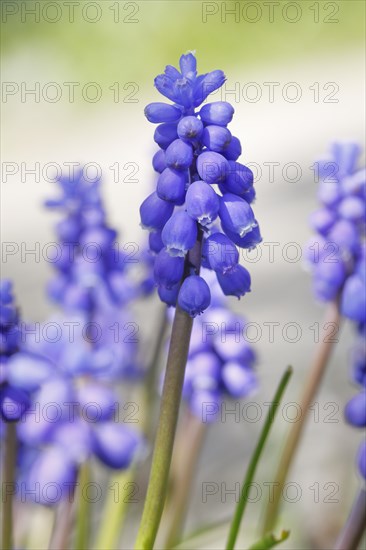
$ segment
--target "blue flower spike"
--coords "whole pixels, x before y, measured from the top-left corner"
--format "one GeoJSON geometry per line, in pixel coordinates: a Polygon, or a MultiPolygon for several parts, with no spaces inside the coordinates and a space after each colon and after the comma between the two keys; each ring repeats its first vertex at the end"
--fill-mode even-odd
{"type": "MultiPolygon", "coordinates": [[[[226,77],[220,69],[200,75],[197,70],[197,61],[194,53],[190,52],[181,56],[178,69],[168,64],[163,73],[154,78],[155,87],[171,104],[165,101],[152,103],[146,107],[145,114],[148,121],[157,124],[153,138],[160,148],[153,157],[153,169],[158,173],[156,191],[141,204],[141,225],[151,232],[149,237],[150,249],[156,263],[154,277],[160,299],[167,304],[173,306],[177,303],[192,316],[198,315],[208,307],[210,300],[204,281],[199,275],[199,264],[191,261],[193,249],[202,251],[199,263],[213,271],[224,294],[240,297],[250,290],[250,277],[246,269],[239,265],[239,248],[254,249],[262,240],[258,223],[250,205],[255,199],[252,170],[238,161],[242,151],[240,140],[232,134],[228,126],[234,115],[234,107],[226,101],[209,102],[207,98],[224,84],[226,77]]],[[[347,212],[358,208],[345,205],[347,212]]]]}
{"type": "MultiPolygon", "coordinates": [[[[341,314],[354,323],[357,333],[353,354],[352,374],[353,382],[361,386],[362,390],[348,402],[345,408],[345,416],[348,423],[355,427],[362,428],[366,427],[366,331],[366,255],[365,251],[366,233],[366,174],[364,168],[359,169],[357,165],[361,150],[357,143],[335,143],[331,149],[331,155],[319,163],[319,186],[318,195],[321,205],[310,217],[310,225],[317,234],[308,245],[308,251],[313,250],[313,255],[307,254],[308,263],[313,276],[313,288],[316,298],[324,302],[338,300],[341,314]]],[[[366,479],[366,444],[360,446],[357,462],[361,475],[366,479]]]]}

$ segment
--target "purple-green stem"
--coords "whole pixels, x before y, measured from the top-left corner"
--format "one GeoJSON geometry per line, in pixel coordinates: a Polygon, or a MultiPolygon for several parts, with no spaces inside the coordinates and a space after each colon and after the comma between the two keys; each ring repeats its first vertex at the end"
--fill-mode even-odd
{"type": "MultiPolygon", "coordinates": [[[[153,549],[165,502],[167,492],[170,466],[180,405],[185,371],[193,323],[193,319],[177,305],[173,323],[168,355],[166,371],[161,401],[160,412],[152,461],[149,483],[142,517],[135,545],[136,550],[149,550],[153,549]]],[[[194,247],[189,253],[186,261],[185,278],[189,275],[191,267],[195,269],[196,274],[199,274],[201,262],[202,242],[203,234],[199,229],[197,242],[194,247]]]]}
{"type": "Polygon", "coordinates": [[[208,425],[188,411],[185,420],[173,457],[173,462],[171,508],[172,511],[170,515],[170,507],[167,515],[169,527],[165,545],[167,549],[173,548],[179,542],[184,524],[192,483],[200,453],[208,425]]]}
{"type": "Polygon", "coordinates": [[[67,550],[70,546],[71,535],[75,521],[76,515],[76,525],[75,540],[73,546],[74,550],[83,550],[88,547],[88,539],[90,531],[90,504],[85,496],[84,488],[88,485],[90,478],[90,463],[84,462],[79,469],[77,477],[77,483],[70,494],[68,499],[61,501],[57,509],[53,530],[49,546],[49,550],[67,550]],[[76,492],[76,485],[78,485],[78,489],[76,492]]]}
{"type": "Polygon", "coordinates": [[[69,546],[71,534],[74,522],[74,517],[75,501],[74,503],[75,488],[74,488],[68,499],[63,501],[58,505],[55,517],[53,529],[49,546],[49,550],[67,550],[69,546]]]}
{"type": "Polygon", "coordinates": [[[15,471],[17,447],[17,443],[16,422],[9,422],[6,427],[5,455],[3,468],[2,493],[3,510],[2,517],[2,548],[5,550],[11,550],[13,543],[13,497],[15,485],[15,471]]]}
{"type": "Polygon", "coordinates": [[[331,331],[336,327],[340,326],[340,317],[338,300],[329,304],[325,317],[323,325],[323,330],[320,341],[317,347],[313,363],[309,374],[305,383],[305,387],[300,402],[300,406],[302,413],[300,420],[292,425],[284,450],[281,456],[280,461],[274,483],[274,493],[272,501],[267,505],[262,534],[270,533],[274,529],[280,505],[280,500],[285,483],[299,444],[303,431],[309,408],[316,394],[321,382],[330,358],[335,341],[328,333],[330,327],[331,331]]]}
{"type": "Polygon", "coordinates": [[[358,493],[347,521],[342,531],[339,536],[335,546],[335,550],[357,550],[358,547],[366,528],[366,488],[361,488],[358,493]]]}

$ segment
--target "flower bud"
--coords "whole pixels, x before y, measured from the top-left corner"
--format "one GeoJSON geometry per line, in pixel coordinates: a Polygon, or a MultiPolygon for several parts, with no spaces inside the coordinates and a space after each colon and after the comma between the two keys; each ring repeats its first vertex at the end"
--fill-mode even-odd
{"type": "Polygon", "coordinates": [[[322,235],[326,235],[336,221],[337,217],[333,211],[326,208],[322,208],[312,213],[310,217],[310,225],[314,230],[318,232],[322,235]]]}
{"type": "Polygon", "coordinates": [[[250,292],[251,278],[249,272],[242,266],[239,263],[234,269],[224,274],[218,272],[216,275],[221,288],[224,294],[228,296],[230,295],[235,296],[239,298],[244,295],[248,292],[250,292]]]}
{"type": "Polygon", "coordinates": [[[359,222],[365,219],[365,201],[358,197],[354,196],[349,196],[342,200],[338,207],[338,212],[341,217],[352,222],[359,222]]]}
{"type": "Polygon", "coordinates": [[[157,256],[154,265],[154,278],[157,285],[166,287],[169,290],[179,283],[183,275],[184,267],[184,258],[177,256],[173,257],[164,249],[162,249],[157,256]]]}
{"type": "Polygon", "coordinates": [[[209,125],[204,128],[202,135],[202,141],[203,145],[212,151],[217,152],[224,152],[230,143],[231,139],[231,135],[230,131],[226,128],[221,126],[215,125],[209,125]]]}
{"type": "Polygon", "coordinates": [[[106,422],[97,425],[93,431],[94,439],[94,449],[95,453],[102,462],[108,466],[115,469],[127,468],[131,463],[136,453],[139,443],[139,438],[135,431],[128,428],[121,424],[106,422]]]}
{"type": "Polygon", "coordinates": [[[172,214],[174,209],[174,205],[162,199],[154,192],[146,198],[140,207],[141,226],[150,231],[157,231],[162,229],[172,214]]]}
{"type": "Polygon", "coordinates": [[[221,233],[214,233],[206,239],[204,243],[203,254],[208,262],[210,268],[216,272],[223,273],[230,271],[237,266],[239,259],[239,254],[237,248],[227,236],[221,233]]]}
{"type": "Polygon", "coordinates": [[[316,298],[322,301],[326,301],[334,299],[344,282],[346,274],[344,263],[342,262],[340,258],[335,258],[335,262],[324,261],[324,257],[321,256],[319,263],[314,264],[314,270],[313,287],[316,298]]]}
{"type": "Polygon", "coordinates": [[[185,379],[184,381],[185,391],[188,394],[198,390],[215,390],[218,386],[220,380],[222,363],[216,354],[209,350],[207,351],[200,351],[190,358],[187,364],[185,379]]]}
{"type": "Polygon", "coordinates": [[[177,301],[180,285],[178,284],[171,288],[172,289],[167,289],[167,288],[163,286],[159,286],[158,289],[158,294],[161,301],[165,303],[169,306],[175,307],[177,302],[177,301]]]}
{"type": "Polygon", "coordinates": [[[39,356],[23,352],[19,352],[9,358],[7,365],[8,377],[8,382],[13,386],[28,391],[34,391],[42,384],[54,374],[54,367],[49,361],[39,356]]]}
{"type": "Polygon", "coordinates": [[[253,186],[253,174],[251,170],[247,167],[237,162],[233,161],[228,161],[230,169],[226,176],[225,181],[221,184],[223,189],[227,192],[235,194],[241,196],[253,186]]]}
{"type": "Polygon", "coordinates": [[[186,199],[185,203],[187,211],[190,217],[199,222],[202,226],[206,226],[213,222],[217,218],[219,209],[219,198],[213,188],[205,182],[200,180],[192,183],[188,188],[186,195],[186,199]]]}
{"type": "Polygon", "coordinates": [[[234,112],[234,108],[227,102],[223,101],[205,104],[201,109],[199,113],[202,121],[206,124],[213,124],[223,126],[225,126],[232,120],[234,112]]]}
{"type": "Polygon", "coordinates": [[[195,116],[186,116],[179,121],[177,128],[177,132],[179,137],[184,140],[194,141],[200,138],[203,130],[203,123],[195,116]]]}
{"type": "Polygon", "coordinates": [[[185,142],[180,139],[175,139],[168,147],[165,154],[165,158],[167,166],[176,170],[184,170],[188,168],[191,164],[193,159],[193,153],[192,146],[188,143],[185,142]]]}
{"type": "Polygon", "coordinates": [[[223,182],[230,168],[228,162],[225,157],[218,153],[217,152],[205,151],[198,156],[197,161],[197,170],[202,180],[209,184],[223,182]]]}
{"type": "Polygon", "coordinates": [[[159,125],[156,129],[154,133],[154,140],[161,148],[165,150],[178,136],[177,131],[177,125],[174,123],[166,123],[159,125]]]}
{"type": "Polygon", "coordinates": [[[192,80],[196,77],[197,71],[196,72],[197,65],[197,61],[195,55],[191,52],[187,54],[184,54],[180,57],[179,64],[182,75],[187,78],[192,80]]]}
{"type": "Polygon", "coordinates": [[[251,208],[247,202],[241,198],[231,193],[226,193],[220,200],[220,205],[219,214],[224,231],[228,230],[242,237],[248,233],[257,225],[255,221],[254,214],[251,208]]]}
{"type": "Polygon", "coordinates": [[[191,317],[195,317],[209,307],[211,299],[210,289],[205,281],[202,277],[195,275],[191,275],[184,280],[181,286],[178,297],[178,303],[181,309],[187,312],[191,317]]]}
{"type": "Polygon", "coordinates": [[[149,122],[156,123],[167,123],[174,122],[179,120],[181,116],[181,110],[176,107],[172,105],[159,102],[149,104],[145,108],[144,113],[149,122]]]}
{"type": "Polygon", "coordinates": [[[164,244],[167,248],[168,253],[173,256],[184,256],[195,244],[197,237],[197,223],[184,211],[178,211],[172,215],[165,225],[162,231],[162,239],[164,244]]]}
{"type": "Polygon", "coordinates": [[[360,235],[357,226],[353,223],[347,220],[341,219],[334,224],[331,229],[326,238],[332,243],[333,247],[342,252],[350,252],[354,253],[358,251],[360,246],[360,235]]]}
{"type": "Polygon", "coordinates": [[[81,408],[87,407],[92,403],[95,407],[96,412],[95,415],[97,421],[104,421],[112,418],[115,412],[116,403],[118,403],[118,397],[110,387],[93,382],[90,382],[83,385],[78,389],[77,396],[77,400],[81,408]]]}
{"type": "Polygon", "coordinates": [[[366,427],[366,391],[364,390],[357,395],[352,398],[347,404],[345,410],[345,415],[347,422],[357,427],[366,427]]]}
{"type": "Polygon", "coordinates": [[[223,366],[222,373],[222,378],[227,390],[232,397],[237,398],[242,398],[251,394],[257,388],[257,379],[253,371],[249,368],[247,368],[240,363],[235,361],[229,361],[223,366]]]}
{"type": "Polygon", "coordinates": [[[328,207],[334,207],[340,200],[342,195],[339,183],[337,180],[328,179],[320,182],[318,193],[318,198],[321,203],[328,207]]]}
{"type": "Polygon", "coordinates": [[[234,233],[226,228],[224,230],[229,239],[234,243],[241,248],[250,250],[254,249],[257,245],[261,243],[263,239],[261,235],[259,226],[255,219],[256,226],[253,227],[252,230],[247,233],[241,238],[237,233],[234,233]]]}
{"type": "Polygon", "coordinates": [[[162,173],[165,168],[167,167],[165,159],[165,151],[161,149],[159,149],[154,155],[152,160],[152,164],[155,171],[159,173],[162,173]]]}
{"type": "Polygon", "coordinates": [[[186,172],[175,170],[168,167],[159,176],[157,184],[157,194],[159,198],[177,205],[181,205],[184,203],[186,186],[188,177],[186,172]]]}
{"type": "Polygon", "coordinates": [[[357,322],[364,323],[366,322],[366,290],[365,285],[361,278],[356,274],[351,276],[347,279],[343,289],[341,303],[341,311],[344,316],[357,322]]]}
{"type": "Polygon", "coordinates": [[[200,80],[198,77],[196,85],[194,89],[194,106],[196,107],[200,105],[206,98],[210,93],[212,93],[223,85],[226,79],[225,74],[220,70],[214,70],[209,73],[205,74],[200,80]]]}
{"type": "Polygon", "coordinates": [[[69,487],[76,482],[76,465],[70,458],[66,450],[54,446],[48,449],[44,449],[39,454],[31,466],[24,483],[26,492],[29,486],[28,494],[32,493],[31,488],[34,492],[34,487],[39,487],[38,495],[33,494],[37,504],[52,505],[62,499],[66,499],[69,494],[69,487]]]}
{"type": "Polygon", "coordinates": [[[6,421],[15,421],[19,420],[24,413],[29,407],[31,403],[29,396],[24,390],[10,386],[5,385],[1,390],[0,397],[0,409],[1,417],[6,421]]]}
{"type": "Polygon", "coordinates": [[[229,160],[235,161],[239,158],[242,153],[242,149],[241,144],[238,138],[234,136],[232,136],[232,138],[230,142],[226,148],[223,152],[223,155],[229,160]]]}
{"type": "Polygon", "coordinates": [[[150,232],[149,235],[149,246],[150,250],[156,254],[157,254],[164,248],[164,244],[161,237],[161,232],[150,232]]]}

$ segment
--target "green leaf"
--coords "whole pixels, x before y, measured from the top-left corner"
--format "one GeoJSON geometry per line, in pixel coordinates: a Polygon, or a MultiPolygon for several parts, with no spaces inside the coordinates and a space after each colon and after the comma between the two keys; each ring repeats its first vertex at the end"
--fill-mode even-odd
{"type": "Polygon", "coordinates": [[[227,542],[226,550],[232,550],[234,549],[240,526],[248,500],[249,492],[247,488],[251,486],[256,470],[271,428],[273,424],[276,413],[283,395],[293,371],[289,365],[282,377],[270,407],[256,447],[251,458],[244,480],[243,487],[235,512],[231,525],[227,542]]]}
{"type": "Polygon", "coordinates": [[[249,548],[249,550],[266,550],[272,548],[277,545],[288,539],[289,535],[290,535],[290,531],[283,530],[280,536],[280,538],[276,538],[275,534],[270,533],[265,535],[258,541],[249,548]]]}
{"type": "Polygon", "coordinates": [[[188,548],[187,544],[191,545],[195,544],[197,548],[199,546],[198,541],[196,544],[195,541],[205,537],[205,535],[212,535],[218,537],[220,532],[224,527],[226,531],[226,529],[230,524],[230,518],[225,518],[225,519],[217,521],[213,524],[207,524],[194,531],[179,541],[179,543],[172,548],[179,550],[188,548]]]}

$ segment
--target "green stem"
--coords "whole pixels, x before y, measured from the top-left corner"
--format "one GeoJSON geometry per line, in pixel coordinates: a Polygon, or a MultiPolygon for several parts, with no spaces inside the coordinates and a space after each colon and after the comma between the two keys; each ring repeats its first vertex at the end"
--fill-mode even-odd
{"type": "Polygon", "coordinates": [[[246,473],[239,501],[237,505],[227,541],[226,550],[233,550],[235,546],[236,541],[243,515],[248,501],[249,489],[254,477],[256,469],[275,417],[276,412],[293,371],[291,367],[288,367],[282,377],[273,400],[270,407],[258,442],[251,459],[246,473]]]}
{"type": "Polygon", "coordinates": [[[154,544],[164,505],[168,482],[168,478],[180,404],[181,395],[193,321],[191,317],[177,306],[173,325],[160,411],[160,415],[152,462],[149,484],[141,523],[136,542],[136,549],[141,550],[146,549],[151,550],[154,544]]]}
{"type": "Polygon", "coordinates": [[[338,301],[329,304],[324,321],[321,339],[316,351],[312,367],[311,367],[300,402],[301,417],[298,422],[293,423],[280,460],[274,484],[273,498],[268,504],[265,516],[262,533],[265,534],[274,530],[276,521],[280,505],[280,498],[291,466],[302,435],[309,409],[319,387],[330,358],[333,347],[336,340],[329,333],[334,334],[334,327],[339,327],[340,319],[338,301]]]}
{"type": "Polygon", "coordinates": [[[5,550],[11,550],[13,543],[13,497],[15,490],[15,470],[17,449],[17,445],[16,422],[9,422],[6,427],[5,454],[2,487],[2,500],[3,504],[2,525],[2,548],[5,550]]]}
{"type": "Polygon", "coordinates": [[[115,487],[118,483],[117,497],[114,489],[110,492],[106,503],[104,507],[103,514],[100,524],[100,530],[98,534],[95,549],[100,550],[110,550],[118,548],[119,535],[123,526],[127,508],[128,498],[124,496],[123,488],[128,484],[134,483],[135,475],[135,467],[128,470],[119,472],[111,478],[111,483],[110,488],[115,487]]]}
{"type": "Polygon", "coordinates": [[[90,518],[91,512],[90,507],[90,503],[86,497],[86,493],[84,493],[84,489],[88,484],[90,480],[90,466],[88,462],[84,462],[80,467],[79,476],[79,485],[77,514],[76,533],[74,550],[85,550],[89,547],[88,542],[90,531],[90,518]]]}
{"type": "Polygon", "coordinates": [[[366,491],[363,487],[359,491],[350,514],[348,519],[341,533],[340,534],[335,546],[335,550],[356,550],[361,540],[366,527],[366,491]]]}
{"type": "MultiPolygon", "coordinates": [[[[160,413],[152,461],[149,483],[142,517],[135,545],[136,550],[152,550],[160,523],[167,493],[169,473],[182,392],[185,371],[193,323],[193,319],[177,305],[172,329],[160,409],[160,413]]],[[[189,253],[186,262],[184,278],[188,276],[192,266],[199,275],[201,261],[203,232],[199,228],[197,241],[194,247],[189,253]]]]}
{"type": "Polygon", "coordinates": [[[188,411],[185,427],[182,431],[180,440],[173,458],[173,492],[171,502],[172,515],[168,525],[170,525],[165,546],[168,549],[173,548],[179,541],[184,523],[190,492],[199,454],[202,447],[203,441],[206,431],[207,425],[188,411]]]}

